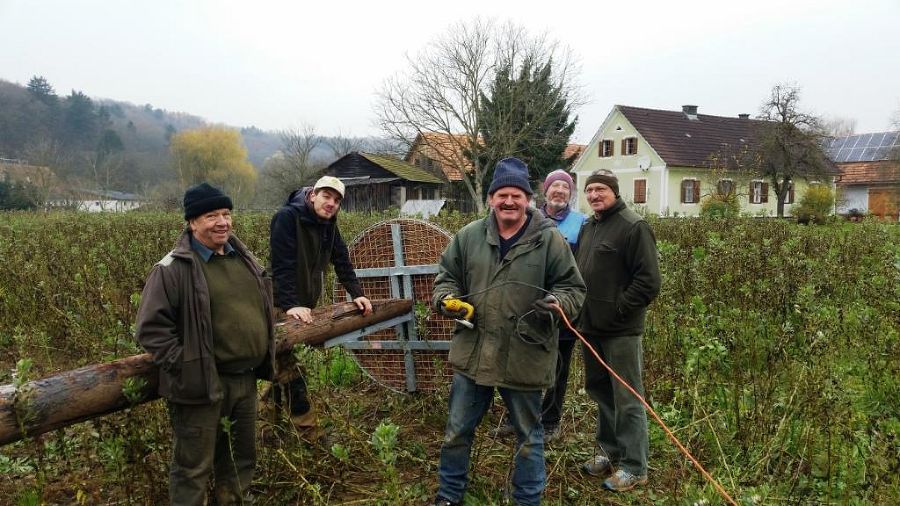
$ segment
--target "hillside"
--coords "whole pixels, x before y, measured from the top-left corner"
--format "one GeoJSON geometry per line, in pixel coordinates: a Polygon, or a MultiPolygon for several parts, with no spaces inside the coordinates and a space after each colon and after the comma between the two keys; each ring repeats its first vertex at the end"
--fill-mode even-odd
{"type": "MultiPolygon", "coordinates": [[[[73,90],[63,97],[43,78],[35,77],[25,86],[0,79],[0,158],[22,160],[34,165],[50,167],[63,181],[73,184],[141,193],[145,193],[174,179],[169,152],[169,139],[174,133],[211,124],[207,119],[184,112],[169,111],[149,104],[139,105],[107,98],[92,98],[86,93],[73,90]],[[116,155],[113,163],[110,155],[116,155]]],[[[282,147],[281,133],[249,127],[238,127],[248,152],[248,159],[258,171],[262,170],[266,160],[282,147]]],[[[324,136],[323,142],[312,151],[311,159],[320,163],[328,162],[335,157],[324,136]]]]}

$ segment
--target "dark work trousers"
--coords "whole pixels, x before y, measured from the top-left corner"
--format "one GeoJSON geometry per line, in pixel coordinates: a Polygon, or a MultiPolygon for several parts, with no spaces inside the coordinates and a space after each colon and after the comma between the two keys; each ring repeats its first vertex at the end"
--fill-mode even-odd
{"type": "Polygon", "coordinates": [[[257,394],[255,374],[249,373],[230,375],[223,374],[219,376],[224,395],[220,402],[196,405],[169,403],[169,414],[174,436],[170,477],[170,500],[172,505],[200,505],[205,503],[209,474],[214,473],[216,502],[220,505],[250,503],[249,493],[256,462],[256,442],[257,394]],[[227,432],[221,422],[222,417],[230,420],[230,427],[227,432]]]}
{"type": "MultiPolygon", "coordinates": [[[[632,394],[601,365],[587,348],[583,347],[585,375],[585,389],[591,398],[598,403],[598,411],[596,440],[601,452],[614,464],[637,476],[646,476],[648,455],[648,424],[645,409],[638,399],[632,394]]],[[[611,337],[587,336],[588,341],[611,368],[643,397],[644,393],[642,382],[642,335],[611,337]]]]}
{"type": "Polygon", "coordinates": [[[310,408],[307,391],[307,387],[304,376],[300,375],[286,384],[273,384],[274,398],[275,405],[280,409],[285,405],[289,406],[291,416],[304,414],[308,412],[310,408]]]}
{"type": "Polygon", "coordinates": [[[572,353],[576,340],[561,334],[566,331],[572,338],[576,337],[567,330],[560,332],[562,337],[559,341],[557,366],[554,384],[545,392],[542,404],[542,424],[546,431],[558,427],[561,420],[570,368],[572,353]]]}

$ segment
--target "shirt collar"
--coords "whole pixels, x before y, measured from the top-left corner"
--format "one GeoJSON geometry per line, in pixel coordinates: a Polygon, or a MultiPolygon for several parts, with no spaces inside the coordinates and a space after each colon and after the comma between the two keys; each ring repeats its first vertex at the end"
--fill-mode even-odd
{"type": "MultiPolygon", "coordinates": [[[[192,250],[196,252],[203,260],[205,262],[209,262],[210,258],[215,254],[215,252],[200,242],[191,234],[191,244],[192,250]]],[[[224,246],[224,254],[228,256],[232,256],[236,253],[230,242],[226,242],[224,246]]]]}
{"type": "Polygon", "coordinates": [[[554,216],[550,214],[547,210],[547,204],[545,203],[541,208],[542,214],[546,217],[551,219],[557,222],[561,222],[567,217],[571,210],[571,207],[568,205],[561,211],[554,216]]]}

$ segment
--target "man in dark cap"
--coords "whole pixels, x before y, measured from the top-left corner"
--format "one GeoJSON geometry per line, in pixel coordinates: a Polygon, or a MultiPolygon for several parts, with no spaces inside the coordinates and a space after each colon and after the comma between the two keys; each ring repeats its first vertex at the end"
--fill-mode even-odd
{"type": "MultiPolygon", "coordinates": [[[[661,281],[655,237],[648,223],[627,207],[619,195],[618,179],[610,171],[600,170],[586,178],[584,192],[593,213],[584,224],[578,237],[577,265],[586,282],[587,295],[578,320],[578,328],[609,366],[642,396],[642,337],[647,307],[659,292],[661,281]]],[[[599,363],[588,350],[584,349],[585,389],[598,406],[596,441],[600,452],[581,467],[588,474],[606,478],[602,486],[613,491],[624,491],[647,483],[648,437],[647,417],[642,404],[599,363]]]]}
{"type": "Polygon", "coordinates": [[[257,415],[256,378],[271,379],[274,368],[274,328],[272,312],[271,283],[255,258],[232,232],[232,200],[220,190],[205,182],[187,189],[184,196],[184,215],[187,225],[172,250],[152,268],[145,284],[136,323],[136,337],[159,368],[159,395],[167,400],[174,439],[170,472],[170,500],[173,505],[205,504],[209,475],[214,472],[216,504],[242,504],[250,500],[249,491],[256,463],[255,426],[257,415]]]}
{"type": "Polygon", "coordinates": [[[440,486],[434,504],[440,506],[462,505],[466,487],[470,451],[476,428],[492,403],[495,389],[499,390],[518,440],[512,476],[512,497],[515,504],[522,506],[539,505],[546,484],[541,417],[541,393],[553,383],[557,360],[558,306],[573,317],[583,301],[585,287],[568,245],[553,222],[528,206],[532,192],[529,182],[527,165],[515,158],[505,158],[497,164],[488,192],[491,211],[488,217],[471,223],[458,232],[441,256],[433,294],[433,304],[441,313],[454,318],[464,318],[455,310],[463,301],[474,306],[473,326],[457,324],[451,341],[449,359],[454,371],[449,402],[449,414],[440,456],[439,475],[440,486]]]}

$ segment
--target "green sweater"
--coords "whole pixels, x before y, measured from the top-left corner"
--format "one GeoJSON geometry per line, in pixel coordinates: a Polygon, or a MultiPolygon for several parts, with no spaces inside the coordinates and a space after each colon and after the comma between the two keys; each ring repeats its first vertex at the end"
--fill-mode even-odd
{"type": "Polygon", "coordinates": [[[265,359],[268,347],[267,319],[262,310],[263,304],[256,279],[237,255],[213,255],[207,263],[199,260],[209,288],[209,292],[215,362],[220,373],[232,373],[255,368],[265,359]]]}

